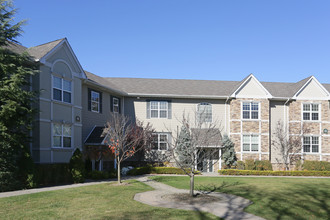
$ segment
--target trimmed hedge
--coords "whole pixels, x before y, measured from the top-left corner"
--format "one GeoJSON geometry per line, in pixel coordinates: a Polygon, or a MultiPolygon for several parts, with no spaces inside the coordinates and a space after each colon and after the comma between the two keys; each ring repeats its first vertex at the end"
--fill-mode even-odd
{"type": "Polygon", "coordinates": [[[310,161],[306,160],[302,163],[301,161],[297,162],[296,167],[299,170],[319,171],[330,171],[330,162],[322,161],[310,161]]]}
{"type": "Polygon", "coordinates": [[[330,176],[330,171],[268,171],[248,170],[238,170],[228,169],[226,170],[220,170],[218,171],[220,175],[248,175],[267,176],[330,176]]]}
{"type": "MultiPolygon", "coordinates": [[[[174,167],[153,167],[149,166],[147,167],[138,167],[131,170],[126,174],[131,175],[135,175],[152,174],[174,174],[185,175],[185,173],[182,169],[174,167]]],[[[197,174],[197,175],[201,173],[199,172],[195,173],[197,174]]]]}
{"type": "Polygon", "coordinates": [[[101,171],[93,170],[95,171],[91,171],[87,173],[87,177],[88,179],[97,180],[108,179],[112,178],[116,178],[117,176],[116,170],[106,171],[101,171]]]}
{"type": "Polygon", "coordinates": [[[64,184],[68,184],[73,182],[69,164],[36,164],[35,169],[35,175],[34,175],[37,186],[44,186],[53,185],[64,184]]]}

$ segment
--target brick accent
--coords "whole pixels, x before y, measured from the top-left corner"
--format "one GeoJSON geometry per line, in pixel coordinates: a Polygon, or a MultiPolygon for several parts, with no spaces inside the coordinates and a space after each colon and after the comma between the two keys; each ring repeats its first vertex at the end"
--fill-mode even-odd
{"type": "Polygon", "coordinates": [[[238,121],[232,121],[230,127],[230,132],[233,133],[240,133],[241,128],[240,124],[242,123],[238,121]]]}
{"type": "Polygon", "coordinates": [[[259,160],[259,154],[257,153],[248,153],[244,154],[243,152],[243,161],[247,160],[248,159],[259,160]]]}
{"type": "Polygon", "coordinates": [[[322,153],[330,153],[330,137],[326,136],[324,136],[322,137],[322,141],[321,145],[322,143],[321,149],[322,147],[322,153]]]}
{"type": "Polygon", "coordinates": [[[330,162],[330,155],[326,155],[322,156],[322,161],[326,161],[330,162]]]}
{"type": "Polygon", "coordinates": [[[308,155],[304,155],[304,160],[310,160],[319,161],[320,160],[320,156],[319,155],[315,155],[307,154],[308,155]]]}
{"type": "Polygon", "coordinates": [[[236,152],[240,152],[241,150],[241,135],[236,135],[232,134],[230,137],[233,142],[235,145],[235,150],[236,152]]]}
{"type": "Polygon", "coordinates": [[[242,124],[242,133],[259,133],[259,121],[243,121],[242,124]]]}
{"type": "Polygon", "coordinates": [[[263,154],[261,156],[261,160],[270,160],[269,155],[263,154]]]}
{"type": "Polygon", "coordinates": [[[241,119],[241,105],[240,100],[239,100],[235,99],[237,100],[232,100],[230,103],[230,119],[241,119]]]}
{"type": "Polygon", "coordinates": [[[261,122],[261,133],[269,133],[269,122],[261,122]]]}
{"type": "Polygon", "coordinates": [[[300,134],[301,132],[301,123],[299,122],[293,122],[289,123],[289,133],[292,134],[300,134]]]}
{"type": "Polygon", "coordinates": [[[269,152],[269,136],[267,135],[261,135],[261,152],[269,152]]]}
{"type": "Polygon", "coordinates": [[[315,134],[319,134],[320,132],[320,123],[316,122],[303,122],[303,132],[306,133],[315,134]]]}

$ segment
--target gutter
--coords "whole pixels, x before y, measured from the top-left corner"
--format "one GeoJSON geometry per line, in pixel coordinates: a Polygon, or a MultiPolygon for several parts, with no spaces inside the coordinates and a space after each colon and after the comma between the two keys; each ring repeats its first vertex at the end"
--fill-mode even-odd
{"type": "Polygon", "coordinates": [[[228,97],[226,96],[219,96],[213,95],[215,96],[199,95],[185,95],[167,94],[155,94],[137,93],[128,93],[127,96],[134,97],[149,97],[166,98],[196,98],[219,99],[225,99],[228,97]]]}
{"type": "Polygon", "coordinates": [[[112,92],[117,94],[118,95],[124,96],[128,96],[128,94],[122,91],[108,87],[100,84],[96,82],[92,81],[88,79],[83,79],[83,83],[89,85],[87,84],[99,87],[102,87],[103,89],[108,90],[112,92]]]}

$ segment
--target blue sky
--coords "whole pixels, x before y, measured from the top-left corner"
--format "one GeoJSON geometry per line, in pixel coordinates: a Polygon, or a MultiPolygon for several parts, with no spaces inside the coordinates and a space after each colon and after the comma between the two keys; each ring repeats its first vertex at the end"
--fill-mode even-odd
{"type": "Polygon", "coordinates": [[[19,10],[16,19],[29,19],[24,29],[25,33],[18,40],[25,46],[30,47],[65,37],[67,38],[84,69],[101,76],[118,77],[162,78],[226,80],[241,80],[252,72],[260,81],[295,82],[313,74],[321,83],[330,83],[330,0],[311,1],[297,0],[188,0],[99,0],[95,1],[79,0],[17,0],[13,2],[19,10]]]}

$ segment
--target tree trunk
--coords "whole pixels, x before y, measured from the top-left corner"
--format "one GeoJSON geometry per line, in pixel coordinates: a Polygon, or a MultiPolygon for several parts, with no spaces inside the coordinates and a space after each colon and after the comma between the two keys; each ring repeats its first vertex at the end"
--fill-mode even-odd
{"type": "Polygon", "coordinates": [[[117,158],[117,170],[118,184],[121,184],[121,177],[120,166],[119,155],[117,158]]]}
{"type": "Polygon", "coordinates": [[[190,176],[190,196],[193,197],[194,195],[194,173],[192,172],[190,176]]]}

